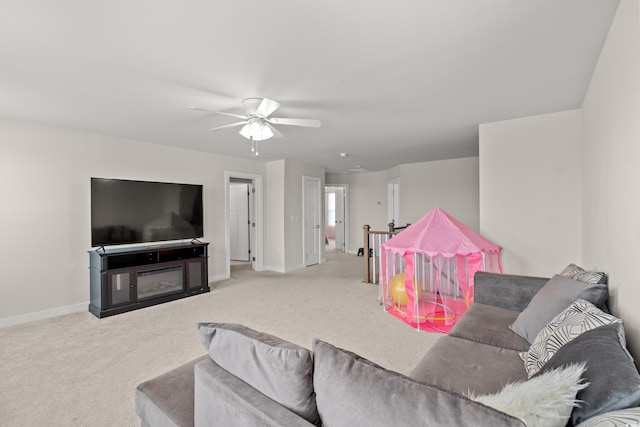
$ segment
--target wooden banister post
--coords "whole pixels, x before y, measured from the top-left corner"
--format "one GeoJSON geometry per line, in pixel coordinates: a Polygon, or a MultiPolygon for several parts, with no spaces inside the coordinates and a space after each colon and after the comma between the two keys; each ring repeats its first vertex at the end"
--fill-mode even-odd
{"type": "Polygon", "coordinates": [[[364,274],[364,283],[371,283],[370,265],[369,256],[369,233],[370,227],[367,223],[363,227],[363,235],[364,239],[363,250],[363,256],[365,261],[364,274]]]}
{"type": "Polygon", "coordinates": [[[395,228],[395,225],[393,221],[388,224],[388,231],[390,232],[394,232],[395,228]]]}

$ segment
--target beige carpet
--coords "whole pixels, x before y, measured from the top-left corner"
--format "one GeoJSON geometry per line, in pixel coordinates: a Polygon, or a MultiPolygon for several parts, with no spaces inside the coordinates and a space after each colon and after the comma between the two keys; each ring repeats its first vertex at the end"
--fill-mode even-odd
{"type": "Polygon", "coordinates": [[[252,271],[245,265],[233,263],[231,279],[211,284],[212,292],[99,320],[87,312],[67,315],[8,328],[0,329],[0,426],[134,426],[140,424],[134,409],[134,389],[137,384],[204,354],[195,332],[197,322],[235,322],[276,335],[309,348],[313,336],[355,352],[389,369],[407,374],[440,335],[417,331],[384,312],[377,300],[378,286],[362,283],[362,257],[330,251],[327,255],[327,263],[286,274],[252,271]]]}

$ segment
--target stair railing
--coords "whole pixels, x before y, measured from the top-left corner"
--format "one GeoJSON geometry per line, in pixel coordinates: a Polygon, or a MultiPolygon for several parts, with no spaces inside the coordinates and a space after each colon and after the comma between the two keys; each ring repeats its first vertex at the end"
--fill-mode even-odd
{"type": "Polygon", "coordinates": [[[393,222],[388,224],[388,231],[372,231],[367,223],[363,227],[363,246],[364,268],[364,278],[363,282],[376,284],[379,282],[380,266],[380,246],[385,242],[409,225],[397,227],[396,228],[393,222]]]}

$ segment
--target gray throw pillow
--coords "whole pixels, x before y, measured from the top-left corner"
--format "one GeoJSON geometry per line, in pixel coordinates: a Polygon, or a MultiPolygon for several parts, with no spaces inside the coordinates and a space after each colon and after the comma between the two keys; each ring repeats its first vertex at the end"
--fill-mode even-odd
{"type": "Polygon", "coordinates": [[[509,327],[513,331],[531,343],[542,329],[556,316],[578,299],[583,299],[600,308],[604,307],[608,297],[608,287],[604,284],[589,284],[555,274],[534,296],[529,304],[509,327]]]}
{"type": "Polygon", "coordinates": [[[592,417],[612,411],[633,407],[640,405],[640,376],[630,355],[626,348],[626,342],[622,323],[614,323],[607,325],[601,326],[583,333],[557,350],[554,356],[547,362],[538,375],[570,363],[586,362],[586,370],[583,375],[584,380],[589,383],[588,387],[578,392],[576,399],[582,402],[578,407],[574,408],[571,417],[573,424],[576,425],[592,417]]]}
{"type": "Polygon", "coordinates": [[[419,382],[397,373],[385,369],[355,354],[338,348],[316,339],[313,343],[314,359],[314,380],[317,404],[323,427],[348,426],[406,426],[417,425],[429,427],[456,426],[525,426],[522,421],[505,413],[471,400],[461,395],[419,382]]]}
{"type": "Polygon", "coordinates": [[[319,421],[313,385],[313,363],[311,351],[271,335],[259,332],[244,326],[236,324],[212,323],[199,323],[198,332],[201,343],[215,362],[224,369],[275,401],[316,425],[319,421]]]}

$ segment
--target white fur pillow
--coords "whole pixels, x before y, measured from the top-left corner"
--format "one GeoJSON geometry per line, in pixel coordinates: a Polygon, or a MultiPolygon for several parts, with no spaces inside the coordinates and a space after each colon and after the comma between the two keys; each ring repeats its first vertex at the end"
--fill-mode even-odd
{"type": "Polygon", "coordinates": [[[585,363],[567,365],[557,369],[546,372],[527,381],[507,384],[500,392],[490,395],[476,396],[470,393],[469,398],[521,419],[529,427],[561,427],[565,426],[576,403],[576,394],[589,384],[581,384],[581,376],[585,369],[585,363]]]}

